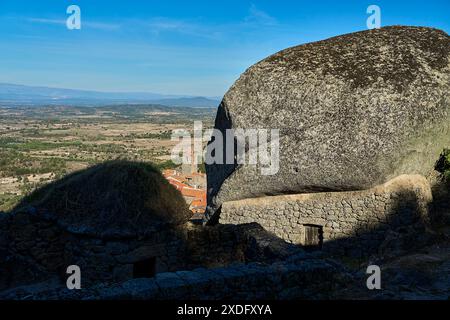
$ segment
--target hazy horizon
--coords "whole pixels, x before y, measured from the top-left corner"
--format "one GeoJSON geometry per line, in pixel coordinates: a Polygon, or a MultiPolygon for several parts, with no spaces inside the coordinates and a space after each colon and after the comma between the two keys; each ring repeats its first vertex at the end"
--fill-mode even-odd
{"type": "Polygon", "coordinates": [[[178,98],[198,98],[217,99],[221,99],[223,96],[211,96],[193,95],[178,93],[175,92],[171,94],[162,94],[158,92],[146,91],[141,91],[119,90],[115,91],[101,90],[80,88],[51,86],[41,85],[31,85],[20,83],[0,82],[0,86],[12,86],[34,88],[53,89],[60,90],[81,91],[94,93],[111,94],[143,94],[156,95],[160,96],[165,99],[178,98]]]}

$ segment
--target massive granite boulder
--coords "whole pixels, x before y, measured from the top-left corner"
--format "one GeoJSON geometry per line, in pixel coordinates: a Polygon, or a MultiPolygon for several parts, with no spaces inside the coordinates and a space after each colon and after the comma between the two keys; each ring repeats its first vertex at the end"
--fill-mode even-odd
{"type": "Polygon", "coordinates": [[[221,202],[268,195],[325,191],[338,191],[366,189],[385,182],[401,174],[420,174],[427,176],[432,171],[442,149],[450,144],[450,38],[445,32],[431,28],[392,26],[379,29],[358,32],[286,49],[266,58],[245,71],[225,95],[217,113],[215,127],[223,132],[227,129],[246,128],[280,129],[279,170],[275,175],[262,175],[259,167],[243,164],[211,164],[206,166],[208,182],[208,218],[219,212],[221,202]]]}

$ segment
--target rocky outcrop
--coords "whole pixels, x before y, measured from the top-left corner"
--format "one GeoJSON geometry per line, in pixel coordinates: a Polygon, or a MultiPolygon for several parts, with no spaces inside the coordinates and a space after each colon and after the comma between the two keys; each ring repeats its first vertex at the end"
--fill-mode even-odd
{"type": "Polygon", "coordinates": [[[442,149],[450,144],[450,37],[444,32],[431,28],[394,26],[350,34],[286,49],[263,60],[246,70],[226,94],[218,110],[215,127],[222,131],[232,128],[260,128],[280,130],[280,156],[279,171],[274,175],[261,175],[258,166],[230,164],[226,165],[218,164],[207,165],[209,215],[214,214],[225,201],[279,194],[358,190],[367,189],[383,183],[401,174],[420,174],[426,176],[432,171],[442,149]]]}

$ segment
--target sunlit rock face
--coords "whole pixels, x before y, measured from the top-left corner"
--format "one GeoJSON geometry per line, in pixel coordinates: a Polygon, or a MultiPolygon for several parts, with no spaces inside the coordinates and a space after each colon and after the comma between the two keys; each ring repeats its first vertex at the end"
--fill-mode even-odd
{"type": "Polygon", "coordinates": [[[230,164],[226,165],[214,164],[207,166],[208,184],[208,213],[211,218],[223,202],[268,195],[368,189],[402,174],[420,174],[428,177],[443,147],[450,145],[450,38],[444,31],[429,28],[393,26],[344,35],[283,50],[265,59],[246,70],[225,95],[217,114],[215,127],[223,131],[229,128],[276,128],[280,130],[279,171],[273,175],[262,175],[259,166],[230,164]]]}

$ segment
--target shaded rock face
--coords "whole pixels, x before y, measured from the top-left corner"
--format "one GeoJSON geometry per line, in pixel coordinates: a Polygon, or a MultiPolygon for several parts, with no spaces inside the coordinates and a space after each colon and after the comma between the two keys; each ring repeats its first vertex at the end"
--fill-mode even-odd
{"type": "Polygon", "coordinates": [[[420,174],[428,177],[442,149],[450,144],[450,37],[444,32],[431,28],[393,26],[349,34],[284,50],[265,59],[246,70],[225,95],[217,113],[215,127],[222,131],[232,128],[280,129],[279,171],[274,175],[263,176],[257,166],[230,164],[226,165],[216,164],[206,166],[208,182],[208,212],[210,219],[225,201],[279,194],[367,189],[383,183],[401,174],[420,174]]]}

